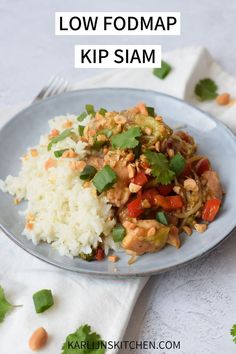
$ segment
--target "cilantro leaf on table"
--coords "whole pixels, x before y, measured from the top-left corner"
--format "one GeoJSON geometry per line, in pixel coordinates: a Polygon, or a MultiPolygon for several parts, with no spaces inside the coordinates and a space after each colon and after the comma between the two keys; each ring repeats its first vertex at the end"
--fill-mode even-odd
{"type": "Polygon", "coordinates": [[[217,93],[218,88],[216,84],[212,79],[207,78],[199,81],[195,87],[195,93],[201,101],[204,101],[211,100],[217,97],[218,94],[217,93]]]}
{"type": "Polygon", "coordinates": [[[138,147],[139,142],[138,138],[141,137],[141,129],[138,127],[131,127],[126,131],[122,133],[112,136],[111,140],[113,148],[120,148],[122,149],[129,148],[131,149],[136,147],[137,145],[138,147]]]}
{"type": "Polygon", "coordinates": [[[161,153],[158,153],[148,150],[145,153],[146,158],[147,156],[148,161],[151,166],[152,170],[152,175],[156,178],[159,183],[166,185],[170,183],[175,176],[175,172],[171,170],[169,166],[169,162],[165,155],[161,153]]]}
{"type": "Polygon", "coordinates": [[[5,294],[3,289],[0,285],[0,323],[4,321],[6,315],[13,307],[7,300],[5,296],[5,294]]]}
{"type": "Polygon", "coordinates": [[[91,332],[91,328],[88,324],[80,326],[74,333],[69,334],[66,338],[66,340],[62,347],[62,351],[61,354],[104,354],[105,352],[105,348],[101,347],[101,343],[103,342],[100,335],[95,332],[91,332]]]}
{"type": "Polygon", "coordinates": [[[236,342],[236,324],[234,324],[231,329],[230,334],[233,336],[233,340],[235,344],[236,342]]]}

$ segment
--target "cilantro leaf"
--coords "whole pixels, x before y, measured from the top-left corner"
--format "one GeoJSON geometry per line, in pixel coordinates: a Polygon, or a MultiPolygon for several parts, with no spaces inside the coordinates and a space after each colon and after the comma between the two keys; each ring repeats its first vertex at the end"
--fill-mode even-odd
{"type": "Polygon", "coordinates": [[[5,296],[3,288],[0,285],[0,323],[4,321],[6,315],[13,307],[7,300],[5,296]]]}
{"type": "Polygon", "coordinates": [[[217,93],[218,88],[215,82],[212,80],[208,78],[207,78],[199,81],[195,87],[195,93],[201,101],[204,101],[211,100],[217,97],[218,94],[217,93]]]}
{"type": "Polygon", "coordinates": [[[104,354],[105,352],[105,348],[101,345],[103,342],[100,335],[94,332],[91,332],[91,327],[88,325],[82,325],[73,333],[69,334],[66,338],[66,340],[62,347],[62,351],[61,354],[104,354]]]}
{"type": "Polygon", "coordinates": [[[147,150],[145,153],[146,158],[147,156],[148,161],[152,168],[152,175],[156,178],[159,183],[166,185],[170,183],[175,176],[175,172],[170,169],[169,166],[169,162],[165,155],[161,153],[158,153],[147,150]]]}
{"type": "Polygon", "coordinates": [[[172,157],[170,161],[169,166],[172,171],[174,171],[177,176],[181,174],[183,171],[185,167],[186,163],[186,161],[183,156],[179,153],[178,153],[173,157],[172,157]]]}
{"type": "Polygon", "coordinates": [[[234,324],[231,329],[230,333],[233,337],[233,340],[236,344],[236,324],[234,324]]]}
{"type": "Polygon", "coordinates": [[[139,145],[139,141],[137,138],[141,137],[141,129],[138,127],[131,127],[126,131],[122,133],[115,135],[111,138],[112,146],[115,148],[122,148],[120,149],[130,148],[130,149],[134,148],[139,145]]]}

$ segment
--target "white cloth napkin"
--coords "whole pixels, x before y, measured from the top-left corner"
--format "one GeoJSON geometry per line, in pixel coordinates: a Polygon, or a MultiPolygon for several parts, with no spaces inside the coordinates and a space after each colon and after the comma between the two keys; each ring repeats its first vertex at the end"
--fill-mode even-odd
{"type": "MultiPolygon", "coordinates": [[[[87,323],[106,340],[118,340],[122,338],[137,298],[148,278],[118,279],[104,279],[72,273],[60,270],[39,261],[20,249],[7,238],[4,234],[0,232],[0,284],[4,287],[8,299],[15,304],[23,304],[23,307],[14,309],[0,326],[0,353],[23,354],[31,353],[27,345],[28,338],[35,329],[41,326],[45,327],[50,335],[50,339],[42,354],[60,353],[60,348],[68,334],[75,331],[81,324],[87,323]],[[38,315],[34,311],[32,299],[32,293],[43,288],[51,288],[55,296],[55,305],[45,313],[38,315]]],[[[206,49],[199,47],[191,47],[177,50],[164,54],[163,58],[171,64],[173,69],[170,75],[163,81],[153,76],[151,70],[147,69],[134,70],[130,69],[109,71],[73,86],[74,89],[97,87],[131,87],[156,90],[170,94],[183,99],[211,113],[236,131],[236,105],[221,107],[212,102],[204,103],[199,103],[193,95],[194,86],[199,79],[209,77],[213,78],[219,86],[219,92],[228,92],[236,97],[236,79],[223,71],[214,61],[206,49]]],[[[15,107],[0,107],[0,125],[4,124],[8,119],[22,107],[20,105],[15,107]]],[[[114,349],[108,353],[115,353],[114,349]]]]}

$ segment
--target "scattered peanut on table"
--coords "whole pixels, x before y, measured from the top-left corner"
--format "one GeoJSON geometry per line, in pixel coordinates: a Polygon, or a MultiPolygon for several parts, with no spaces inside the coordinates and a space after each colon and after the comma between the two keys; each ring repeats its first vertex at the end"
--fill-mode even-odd
{"type": "Polygon", "coordinates": [[[40,349],[45,346],[46,343],[48,339],[48,335],[46,331],[43,327],[40,327],[34,331],[29,340],[29,346],[32,351],[36,351],[40,349]]]}
{"type": "Polygon", "coordinates": [[[220,105],[225,105],[229,104],[230,100],[230,94],[228,93],[225,93],[218,95],[216,99],[216,102],[220,105]]]}

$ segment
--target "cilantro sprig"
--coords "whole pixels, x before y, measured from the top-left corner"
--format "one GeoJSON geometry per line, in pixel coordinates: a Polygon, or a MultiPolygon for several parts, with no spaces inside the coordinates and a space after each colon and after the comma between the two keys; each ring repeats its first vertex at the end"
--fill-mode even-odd
{"type": "Polygon", "coordinates": [[[4,321],[5,317],[9,311],[10,312],[14,307],[20,307],[23,305],[14,305],[10,304],[6,298],[3,288],[0,285],[0,323],[4,321]]]}
{"type": "Polygon", "coordinates": [[[148,161],[152,168],[152,175],[156,178],[158,182],[164,185],[168,184],[172,181],[175,176],[175,172],[171,170],[169,166],[169,162],[167,158],[164,154],[160,153],[152,152],[154,151],[147,150],[145,153],[146,158],[147,156],[148,161]]]}
{"type": "Polygon", "coordinates": [[[91,332],[91,327],[86,324],[81,326],[73,333],[69,334],[66,338],[66,340],[62,347],[62,351],[61,354],[84,354],[88,353],[93,354],[104,354],[105,352],[105,348],[100,345],[104,342],[103,341],[100,335],[95,332],[91,332]],[[83,347],[85,343],[86,347],[83,347]]]}
{"type": "Polygon", "coordinates": [[[218,88],[216,84],[212,79],[207,78],[199,81],[195,87],[195,93],[199,99],[200,101],[204,101],[211,100],[217,97],[218,94],[217,93],[218,88]]]}
{"type": "Polygon", "coordinates": [[[236,324],[234,324],[231,329],[230,334],[232,335],[234,343],[236,344],[236,324]]]}
{"type": "Polygon", "coordinates": [[[147,157],[148,161],[152,168],[152,174],[155,178],[156,176],[157,182],[158,182],[165,185],[169,184],[173,179],[176,176],[180,175],[183,171],[185,167],[186,163],[186,162],[183,156],[179,153],[178,153],[173,157],[169,160],[167,158],[164,154],[160,153],[152,152],[154,151],[147,150],[145,153],[146,158],[147,157]]]}
{"type": "Polygon", "coordinates": [[[137,145],[138,147],[139,142],[138,138],[140,138],[142,134],[141,129],[138,127],[131,127],[126,131],[122,133],[112,136],[111,140],[113,148],[119,148],[124,149],[129,148],[131,149],[136,147],[137,145]]]}
{"type": "Polygon", "coordinates": [[[4,321],[6,315],[13,307],[7,300],[5,296],[5,295],[4,291],[2,287],[0,287],[0,323],[4,321]]]}

